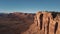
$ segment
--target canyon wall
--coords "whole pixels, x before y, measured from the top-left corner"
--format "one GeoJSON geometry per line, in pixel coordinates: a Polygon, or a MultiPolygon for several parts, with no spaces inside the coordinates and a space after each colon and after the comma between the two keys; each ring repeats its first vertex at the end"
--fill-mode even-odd
{"type": "Polygon", "coordinates": [[[34,17],[34,22],[27,31],[22,34],[60,34],[60,13],[56,12],[37,12],[35,16],[34,17]]]}
{"type": "Polygon", "coordinates": [[[4,14],[0,14],[0,34],[60,34],[60,12],[37,12],[36,14],[34,13],[35,14],[29,13],[16,13],[4,14]]]}

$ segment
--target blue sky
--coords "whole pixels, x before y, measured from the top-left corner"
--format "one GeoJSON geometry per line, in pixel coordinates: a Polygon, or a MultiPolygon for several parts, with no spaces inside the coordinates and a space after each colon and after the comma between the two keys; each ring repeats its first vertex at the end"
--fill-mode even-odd
{"type": "Polygon", "coordinates": [[[8,13],[13,12],[23,12],[34,13],[38,11],[45,11],[43,10],[52,11],[60,11],[60,0],[0,0],[0,13],[3,12],[3,13],[7,13],[10,12],[8,13]]]}

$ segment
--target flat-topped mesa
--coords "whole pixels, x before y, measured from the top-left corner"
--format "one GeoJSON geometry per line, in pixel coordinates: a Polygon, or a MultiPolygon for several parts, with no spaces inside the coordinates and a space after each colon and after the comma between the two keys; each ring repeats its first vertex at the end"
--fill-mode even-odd
{"type": "Polygon", "coordinates": [[[38,12],[36,13],[36,17],[37,19],[36,20],[37,20],[37,26],[41,28],[39,28],[40,29],[40,34],[44,34],[45,33],[45,34],[59,34],[60,30],[58,30],[58,27],[60,29],[60,26],[58,25],[58,23],[60,24],[59,22],[60,22],[60,17],[57,16],[59,13],[56,13],[56,12],[38,12]],[[58,26],[56,27],[56,26],[58,26]],[[59,18],[59,19],[58,18],[59,18]],[[59,21],[58,21],[59,20],[59,21]],[[57,32],[58,32],[58,33],[57,32]]]}

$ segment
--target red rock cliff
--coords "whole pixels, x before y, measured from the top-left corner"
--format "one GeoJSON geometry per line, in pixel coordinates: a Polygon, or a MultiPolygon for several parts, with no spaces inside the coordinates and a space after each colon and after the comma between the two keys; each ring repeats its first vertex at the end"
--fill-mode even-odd
{"type": "Polygon", "coordinates": [[[60,34],[60,13],[58,12],[37,12],[36,14],[28,13],[18,13],[4,14],[0,14],[0,34],[60,34]]]}
{"type": "Polygon", "coordinates": [[[56,12],[37,12],[35,16],[34,17],[34,23],[30,26],[28,30],[21,34],[60,34],[60,13],[56,12]]]}

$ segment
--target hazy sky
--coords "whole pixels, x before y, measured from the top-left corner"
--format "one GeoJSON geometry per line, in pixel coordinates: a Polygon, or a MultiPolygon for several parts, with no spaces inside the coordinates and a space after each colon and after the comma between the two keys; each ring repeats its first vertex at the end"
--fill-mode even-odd
{"type": "Polygon", "coordinates": [[[0,14],[2,12],[6,13],[7,12],[26,12],[33,13],[40,10],[44,11],[42,10],[55,11],[60,11],[60,0],[0,0],[0,14]]]}

